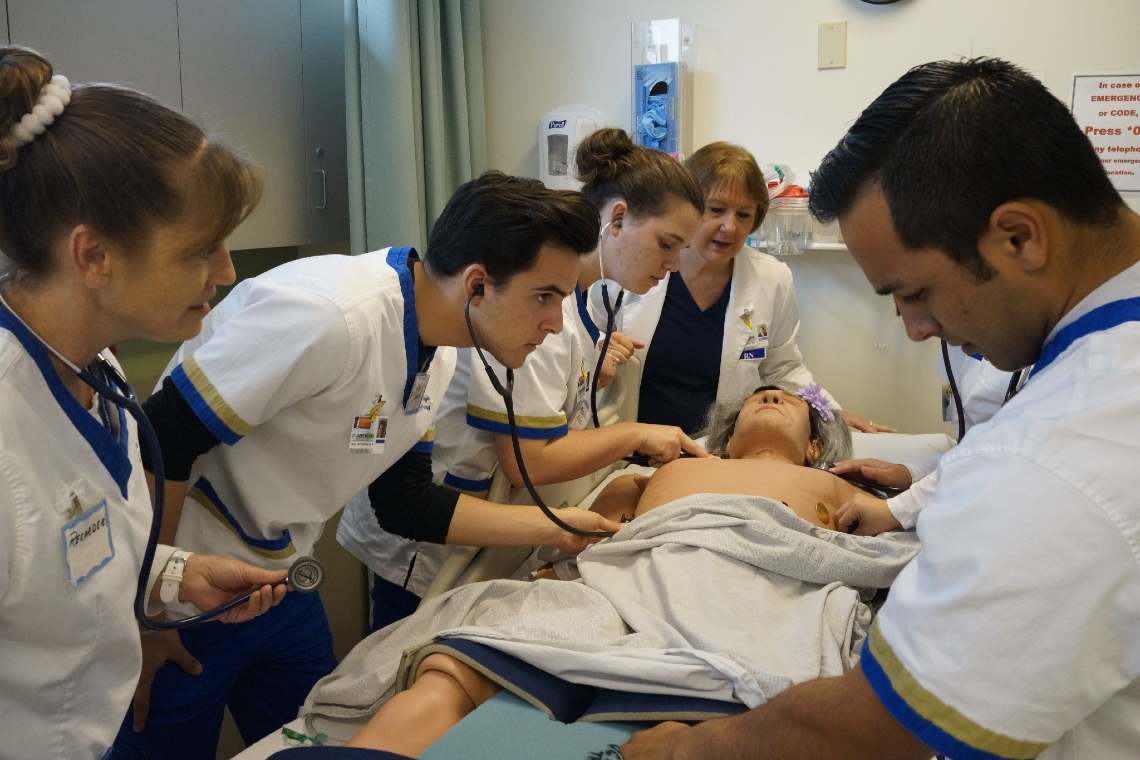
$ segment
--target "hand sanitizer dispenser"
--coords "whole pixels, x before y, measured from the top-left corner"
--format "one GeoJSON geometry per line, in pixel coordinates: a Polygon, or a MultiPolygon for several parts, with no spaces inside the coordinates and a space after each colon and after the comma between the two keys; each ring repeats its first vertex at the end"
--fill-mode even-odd
{"type": "Polygon", "coordinates": [[[576,178],[575,152],[580,142],[591,133],[604,126],[604,120],[601,114],[595,110],[581,105],[565,105],[557,108],[543,117],[539,125],[539,178],[548,188],[577,190],[583,185],[576,178]]]}

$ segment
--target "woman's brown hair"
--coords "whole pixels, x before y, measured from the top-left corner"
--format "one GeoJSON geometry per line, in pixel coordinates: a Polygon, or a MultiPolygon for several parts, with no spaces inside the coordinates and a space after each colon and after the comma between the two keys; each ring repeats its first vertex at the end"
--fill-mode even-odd
{"type": "Polygon", "coordinates": [[[635,216],[658,216],[665,212],[669,200],[675,198],[691,204],[700,214],[704,212],[705,192],[690,170],[667,154],[636,145],[622,129],[606,128],[592,133],[581,142],[576,151],[578,179],[586,184],[581,190],[600,209],[610,200],[621,199],[635,216]]]}
{"type": "Polygon", "coordinates": [[[192,121],[139,92],[105,83],[74,86],[69,104],[35,140],[18,148],[10,130],[32,109],[54,72],[50,63],[35,51],[10,45],[0,48],[0,250],[19,274],[40,278],[52,272],[51,244],[79,224],[86,224],[128,255],[145,247],[158,226],[172,224],[198,225],[186,241],[186,250],[207,250],[222,242],[253,210],[263,193],[260,173],[249,163],[202,132],[192,121]]]}
{"type": "Polygon", "coordinates": [[[756,211],[751,233],[758,229],[769,209],[769,197],[762,171],[751,153],[742,147],[718,140],[699,149],[685,163],[709,195],[719,188],[742,192],[755,201],[756,211]]]}

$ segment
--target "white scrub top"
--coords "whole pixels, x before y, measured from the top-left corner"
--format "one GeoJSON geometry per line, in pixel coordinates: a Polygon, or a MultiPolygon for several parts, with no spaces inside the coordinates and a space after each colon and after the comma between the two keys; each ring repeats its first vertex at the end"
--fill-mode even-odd
{"type": "MultiPolygon", "coordinates": [[[[113,431],[108,431],[98,413],[83,408],[62,384],[45,350],[6,308],[0,307],[0,738],[0,756],[26,758],[100,758],[113,742],[133,694],[141,667],[139,636],[132,605],[152,513],[133,418],[111,404],[108,409],[113,431]]],[[[161,546],[155,558],[155,575],[164,567],[172,550],[161,546]]],[[[107,351],[106,359],[119,369],[107,351]]]]}
{"type": "MultiPolygon", "coordinates": [[[[967,432],[974,426],[989,420],[1002,407],[1013,373],[998,369],[981,357],[965,356],[960,377],[956,379],[963,406],[967,432]]],[[[912,486],[900,495],[887,500],[887,506],[903,528],[912,529],[916,525],[918,513],[928,504],[936,489],[938,478],[936,470],[941,454],[916,465],[906,465],[912,477],[912,486]]]]}
{"type": "MultiPolygon", "coordinates": [[[[722,400],[749,393],[764,383],[787,382],[801,387],[814,381],[811,373],[806,367],[796,341],[800,323],[791,270],[775,257],[746,246],[734,259],[730,297],[725,316],[719,379],[716,400],[722,400]]],[[[641,360],[645,361],[660,318],[670,277],[679,275],[673,272],[642,297],[628,292],[617,316],[617,330],[646,346],[635,353],[641,360]]],[[[599,326],[604,326],[606,313],[601,305],[600,284],[590,289],[590,310],[599,326]]],[[[615,294],[615,285],[610,283],[611,299],[615,294]]],[[[832,397],[833,407],[840,408],[832,397]]]]}
{"type": "Polygon", "coordinates": [[[420,398],[415,392],[421,359],[409,248],[392,248],[357,256],[322,256],[299,259],[239,284],[206,319],[201,335],[183,344],[166,370],[201,420],[223,443],[195,460],[176,541],[180,547],[234,557],[267,568],[286,568],[299,555],[309,554],[328,519],[420,441],[432,427],[437,400],[442,398],[454,368],[454,348],[439,347],[427,369],[428,381],[420,398]]]}
{"type": "MultiPolygon", "coordinates": [[[[589,335],[579,316],[575,294],[563,300],[563,331],[548,336],[515,372],[513,397],[519,437],[533,439],[551,439],[565,436],[569,430],[585,429],[590,423],[589,390],[597,352],[583,353],[589,335]]],[[[494,388],[473,349],[459,349],[454,377],[444,396],[436,422],[432,460],[434,480],[474,496],[486,496],[498,463],[495,435],[509,435],[505,403],[494,388]]],[[[338,541],[378,575],[420,596],[426,591],[450,547],[409,540],[380,530],[366,493],[356,496],[344,512],[337,535],[338,541]]],[[[483,352],[501,382],[505,384],[506,369],[488,353],[483,352]]]]}
{"type": "Polygon", "coordinates": [[[934,749],[951,757],[1064,759],[1136,757],[1140,742],[1140,486],[1140,321],[1140,306],[1140,265],[1135,265],[1091,294],[1062,319],[1049,338],[1063,350],[1052,359],[1047,345],[1032,375],[1016,396],[940,460],[938,489],[916,524],[924,549],[900,574],[874,624],[861,663],[870,683],[895,717],[934,749]]]}

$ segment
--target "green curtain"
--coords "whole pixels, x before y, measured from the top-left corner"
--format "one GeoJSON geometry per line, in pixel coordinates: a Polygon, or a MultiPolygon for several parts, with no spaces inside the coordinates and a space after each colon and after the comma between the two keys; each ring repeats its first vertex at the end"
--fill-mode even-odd
{"type": "Polygon", "coordinates": [[[486,164],[485,116],[479,0],[346,0],[346,72],[348,115],[348,167],[352,253],[360,253],[392,245],[425,246],[431,225],[457,186],[484,171],[486,164]]]}

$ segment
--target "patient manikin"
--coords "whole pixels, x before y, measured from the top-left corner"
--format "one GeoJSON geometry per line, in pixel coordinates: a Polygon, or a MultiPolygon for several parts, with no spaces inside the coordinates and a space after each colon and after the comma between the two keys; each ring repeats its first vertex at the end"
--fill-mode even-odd
{"type": "MultiPolygon", "coordinates": [[[[676,460],[660,468],[652,477],[628,476],[617,479],[599,495],[593,508],[609,516],[630,520],[674,500],[699,493],[760,495],[782,503],[809,523],[825,529],[836,529],[834,511],[853,494],[856,488],[828,472],[810,467],[816,460],[835,461],[850,457],[851,434],[842,417],[828,408],[826,398],[809,388],[801,390],[765,386],[746,399],[719,403],[710,410],[707,449],[724,457],[676,460]]],[[[417,670],[413,686],[392,696],[347,746],[366,747],[411,756],[418,755],[474,709],[498,693],[502,687],[479,672],[447,654],[433,653],[426,657],[417,670]]]]}
{"type": "Polygon", "coordinates": [[[630,475],[615,479],[596,499],[591,508],[615,520],[628,520],[683,497],[699,493],[741,494],[766,497],[782,503],[802,518],[819,527],[837,530],[835,513],[858,489],[828,472],[811,467],[817,462],[846,459],[850,451],[850,432],[845,423],[827,405],[826,398],[807,389],[798,392],[767,385],[745,400],[715,404],[709,413],[707,449],[721,459],[679,459],[657,470],[652,476],[630,475]]]}

